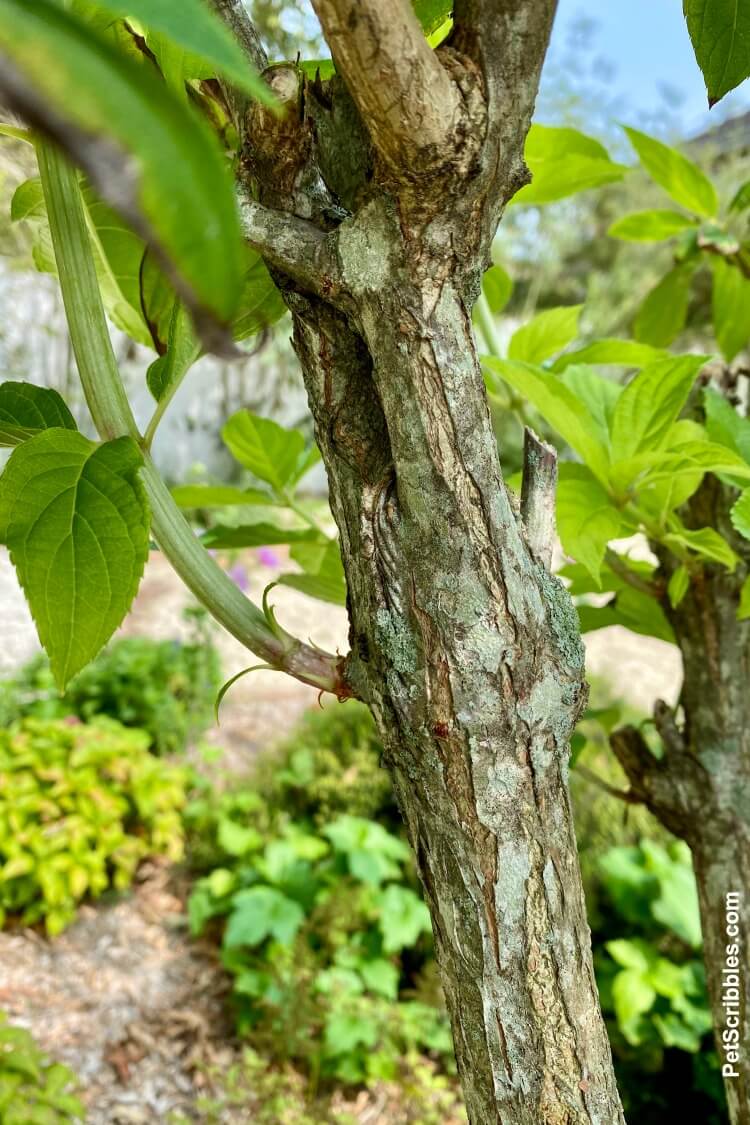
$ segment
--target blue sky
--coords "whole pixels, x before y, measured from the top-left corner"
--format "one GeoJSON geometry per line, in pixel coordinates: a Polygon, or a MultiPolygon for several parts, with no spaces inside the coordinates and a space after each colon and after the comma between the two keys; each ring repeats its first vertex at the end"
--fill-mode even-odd
{"type": "MultiPolygon", "coordinates": [[[[619,102],[629,118],[644,114],[654,122],[663,106],[665,116],[673,115],[680,131],[688,135],[701,131],[707,124],[750,106],[750,81],[709,114],[702,77],[697,67],[683,17],[681,0],[560,0],[552,41],[552,56],[556,64],[564,57],[578,69],[582,64],[595,72],[600,88],[619,102]],[[572,50],[570,41],[582,17],[593,24],[583,47],[580,37],[572,50]],[[606,63],[613,65],[611,76],[607,74],[606,63]]],[[[572,77],[574,68],[571,64],[566,73],[572,77]]],[[[555,69],[550,65],[548,75],[555,69]]]]}

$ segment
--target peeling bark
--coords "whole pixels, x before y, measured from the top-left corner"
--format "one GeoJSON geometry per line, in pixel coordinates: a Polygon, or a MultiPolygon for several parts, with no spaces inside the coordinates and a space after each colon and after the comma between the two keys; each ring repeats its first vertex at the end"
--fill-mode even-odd
{"type": "MultiPolygon", "coordinates": [[[[326,469],[347,579],[351,650],[345,670],[353,692],[368,702],[376,720],[428,902],[469,1117],[473,1125],[612,1125],[623,1120],[596,989],[567,784],[569,736],[586,698],[582,647],[571,599],[545,567],[554,468],[544,449],[531,475],[523,522],[502,481],[470,317],[501,209],[525,178],[522,151],[555,4],[507,0],[494,13],[506,33],[519,36],[489,70],[466,9],[451,42],[424,65],[442,68],[436,91],[450,85],[449,107],[460,103],[462,127],[445,131],[439,147],[402,143],[401,124],[371,108],[373,73],[367,74],[362,43],[333,46],[345,78],[305,83],[281,123],[259,114],[249,121],[245,168],[261,205],[310,222],[326,234],[295,251],[293,241],[279,239],[266,256],[294,317],[294,336],[326,469]],[[325,251],[334,286],[302,275],[299,262],[283,260],[289,254],[325,251]]],[[[330,21],[347,0],[316,4],[330,21]]],[[[390,47],[387,35],[374,44],[377,58],[390,47]]],[[[256,235],[264,213],[254,206],[256,235]]],[[[366,4],[368,27],[378,22],[366,4]]]]}

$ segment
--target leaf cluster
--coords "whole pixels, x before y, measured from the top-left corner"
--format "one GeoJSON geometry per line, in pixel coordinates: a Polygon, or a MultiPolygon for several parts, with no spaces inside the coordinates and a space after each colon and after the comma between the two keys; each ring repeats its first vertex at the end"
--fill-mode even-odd
{"type": "Polygon", "coordinates": [[[205,873],[196,884],[189,905],[192,932],[214,931],[221,939],[222,961],[232,975],[238,1028],[274,1059],[290,1059],[316,1073],[348,1082],[395,1078],[401,1056],[410,1051],[428,1052],[447,1066],[451,1055],[450,1034],[435,984],[420,983],[420,974],[432,960],[429,914],[418,892],[412,857],[399,825],[387,776],[378,767],[378,748],[366,710],[347,703],[348,718],[309,719],[296,740],[262,764],[251,787],[218,797],[210,792],[192,802],[187,811],[188,837],[205,873]]]}
{"type": "Polygon", "coordinates": [[[85,1108],[73,1091],[78,1084],[76,1076],[67,1066],[51,1060],[39,1047],[26,1029],[11,1025],[6,1014],[0,1011],[0,1122],[4,1125],[72,1125],[85,1119],[85,1108]]]}
{"type": "Polygon", "coordinates": [[[222,679],[218,654],[210,640],[201,637],[189,643],[170,641],[155,642],[145,638],[123,638],[114,642],[72,680],[62,697],[57,691],[47,659],[41,655],[33,659],[10,680],[0,685],[0,713],[4,725],[25,717],[50,719],[75,716],[86,722],[99,715],[104,715],[149,734],[151,751],[157,754],[170,754],[184,750],[189,742],[202,734],[213,718],[213,703],[222,679]]]}
{"type": "Polygon", "coordinates": [[[183,851],[182,807],[185,801],[187,778],[184,770],[161,761],[148,752],[149,736],[102,717],[89,724],[28,718],[0,733],[0,773],[4,780],[0,797],[0,918],[17,920],[26,926],[42,921],[48,934],[57,934],[73,920],[78,905],[86,896],[95,898],[111,887],[119,891],[129,886],[140,861],[148,855],[163,855],[176,861],[183,851]]]}

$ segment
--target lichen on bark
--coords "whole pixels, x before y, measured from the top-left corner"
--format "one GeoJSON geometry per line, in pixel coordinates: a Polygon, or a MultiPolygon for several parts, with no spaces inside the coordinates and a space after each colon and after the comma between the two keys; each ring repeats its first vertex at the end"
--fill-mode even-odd
{"type": "MultiPolygon", "coordinates": [[[[387,35],[373,38],[369,73],[360,50],[370,11],[369,1],[357,9],[357,49],[350,51],[335,27],[338,76],[327,82],[301,80],[299,148],[284,155],[283,168],[298,170],[281,191],[262,154],[273,150],[267,135],[253,148],[251,122],[245,163],[260,203],[313,222],[326,232],[326,252],[335,262],[336,286],[322,287],[307,250],[290,248],[288,269],[272,251],[268,258],[293,315],[294,336],[329,482],[331,507],[339,529],[350,620],[349,682],[374,713],[428,903],[468,1113],[473,1125],[610,1125],[623,1120],[593,973],[567,783],[569,737],[585,699],[582,646],[569,596],[543,564],[547,544],[531,533],[504,485],[471,325],[471,308],[503,205],[524,179],[522,153],[554,6],[553,0],[456,3],[456,32],[445,50],[428,56],[414,44],[419,76],[429,71],[429,89],[449,91],[445,132],[432,116],[424,136],[401,129],[424,104],[406,79],[396,124],[375,83],[379,51],[386,71],[404,78],[396,47],[387,35]],[[508,37],[491,58],[471,27],[494,18],[488,38],[508,37]]],[[[315,0],[325,32],[349,0],[315,0]]],[[[277,142],[294,146],[285,126],[277,131],[277,142]]]]}

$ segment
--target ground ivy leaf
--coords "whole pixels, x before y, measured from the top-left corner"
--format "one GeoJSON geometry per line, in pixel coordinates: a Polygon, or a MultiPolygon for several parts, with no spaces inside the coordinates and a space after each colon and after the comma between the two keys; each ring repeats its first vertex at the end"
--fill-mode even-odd
{"type": "Polygon", "coordinates": [[[137,475],[143,458],[136,444],[127,436],[98,446],[76,431],[51,428],[21,444],[12,454],[0,480],[0,540],[7,545],[60,689],[99,652],[123,619],[137,590],[148,552],[149,520],[147,503],[137,475]]]}
{"type": "Polygon", "coordinates": [[[28,382],[5,381],[0,386],[0,446],[15,446],[42,431],[52,428],[77,429],[73,416],[62,398],[56,390],[37,386],[28,382]]]}

